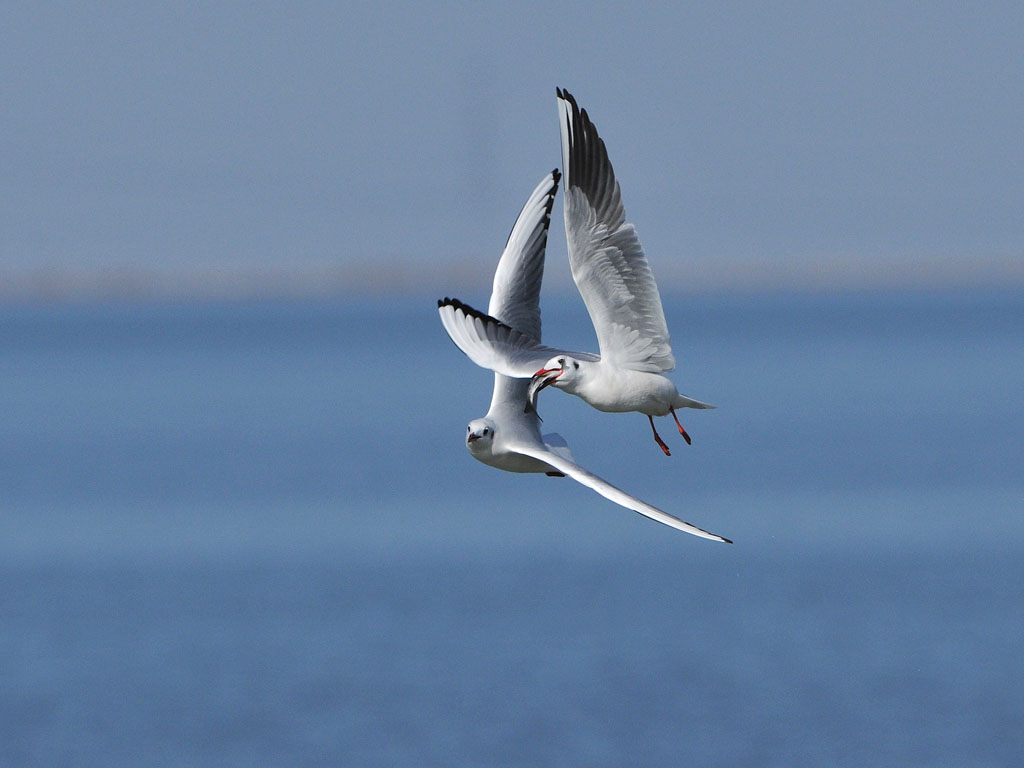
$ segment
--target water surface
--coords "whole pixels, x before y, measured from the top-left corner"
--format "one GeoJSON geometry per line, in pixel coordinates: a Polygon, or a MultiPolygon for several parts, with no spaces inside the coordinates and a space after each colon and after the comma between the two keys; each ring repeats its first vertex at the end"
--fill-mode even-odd
{"type": "MultiPolygon", "coordinates": [[[[666,301],[681,390],[720,408],[681,415],[695,443],[688,448],[664,422],[673,457],[662,456],[642,415],[600,415],[561,393],[545,392],[540,404],[546,429],[563,433],[581,463],[644,499],[736,541],[729,547],[689,537],[610,504],[570,480],[506,475],[472,461],[461,444],[465,422],[486,412],[491,381],[447,341],[430,303],[19,306],[0,309],[0,644],[3,669],[0,765],[708,765],[1011,765],[1023,750],[1024,680],[1017,647],[1024,632],[1024,499],[1021,386],[1024,376],[1024,296],[981,293],[686,297],[666,301]]],[[[548,343],[594,347],[580,306],[569,302],[544,317],[548,343]]]]}

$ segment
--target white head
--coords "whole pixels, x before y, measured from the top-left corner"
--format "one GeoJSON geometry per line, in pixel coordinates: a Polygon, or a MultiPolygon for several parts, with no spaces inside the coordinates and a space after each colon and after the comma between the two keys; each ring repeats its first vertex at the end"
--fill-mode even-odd
{"type": "Polygon", "coordinates": [[[536,404],[537,396],[541,390],[550,385],[554,385],[559,388],[572,390],[580,375],[580,362],[569,355],[560,355],[550,359],[544,366],[533,375],[528,391],[528,402],[531,409],[536,410],[536,404]]]}
{"type": "Polygon", "coordinates": [[[467,426],[466,443],[468,449],[473,455],[484,454],[491,452],[495,431],[495,424],[489,419],[483,418],[479,418],[471,421],[467,426]]]}

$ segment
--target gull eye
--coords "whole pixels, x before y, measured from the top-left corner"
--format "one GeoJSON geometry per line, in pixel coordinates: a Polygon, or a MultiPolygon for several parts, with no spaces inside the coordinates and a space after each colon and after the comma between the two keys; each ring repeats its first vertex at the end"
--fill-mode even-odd
{"type": "Polygon", "coordinates": [[[560,358],[558,361],[558,362],[560,366],[564,366],[565,362],[565,360],[564,358],[560,358]]]}

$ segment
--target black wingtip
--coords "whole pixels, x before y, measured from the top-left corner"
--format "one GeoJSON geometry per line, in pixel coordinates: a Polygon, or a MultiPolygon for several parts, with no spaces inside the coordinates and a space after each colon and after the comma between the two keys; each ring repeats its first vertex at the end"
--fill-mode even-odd
{"type": "Polygon", "coordinates": [[[548,194],[545,212],[544,225],[546,229],[550,222],[550,218],[561,175],[557,168],[551,172],[553,181],[552,188],[548,194]]]}
{"type": "Polygon", "coordinates": [[[458,311],[487,323],[496,325],[509,331],[514,330],[509,326],[500,320],[473,307],[455,298],[449,298],[447,297],[437,303],[439,308],[449,306],[458,311]]]}
{"type": "Polygon", "coordinates": [[[723,542],[728,544],[732,544],[735,543],[731,540],[724,537],[721,537],[723,542]]]}

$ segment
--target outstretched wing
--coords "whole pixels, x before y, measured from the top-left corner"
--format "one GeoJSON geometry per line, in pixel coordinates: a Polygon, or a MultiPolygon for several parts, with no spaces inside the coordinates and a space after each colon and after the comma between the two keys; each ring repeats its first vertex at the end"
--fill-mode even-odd
{"type": "Polygon", "coordinates": [[[530,337],[494,317],[482,313],[456,299],[446,298],[438,301],[439,314],[443,325],[454,343],[477,365],[514,378],[530,378],[549,360],[554,356],[566,354],[580,360],[597,361],[599,357],[589,353],[567,351],[544,346],[530,337]]]}
{"type": "Polygon", "coordinates": [[[556,169],[544,177],[534,190],[517,217],[495,272],[488,314],[538,341],[541,339],[541,317],[539,297],[543,275],[546,244],[551,212],[560,177],[560,172],[556,169]]]}
{"type": "Polygon", "coordinates": [[[697,527],[632,496],[569,460],[543,446],[518,442],[507,445],[508,449],[540,460],[600,494],[611,501],[671,527],[704,538],[732,544],[730,540],[697,527]]]}
{"type": "Polygon", "coordinates": [[[626,222],[619,188],[603,142],[585,110],[580,110],[573,96],[563,89],[557,89],[564,176],[564,210],[569,259],[573,277],[591,317],[598,339],[601,357],[621,367],[648,372],[665,372],[673,369],[675,364],[659,291],[633,225],[626,222]]]}

